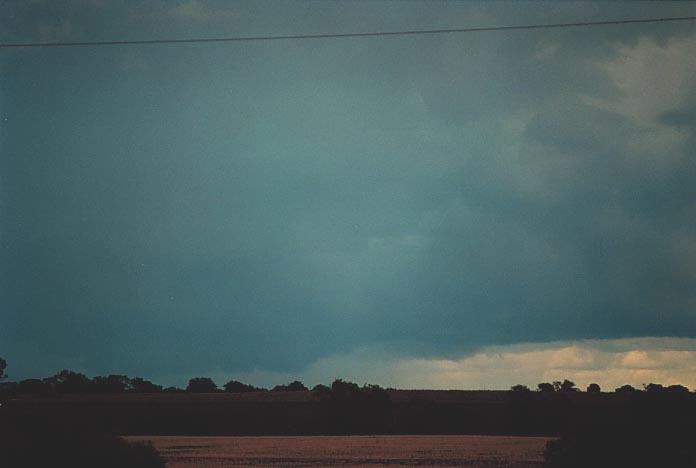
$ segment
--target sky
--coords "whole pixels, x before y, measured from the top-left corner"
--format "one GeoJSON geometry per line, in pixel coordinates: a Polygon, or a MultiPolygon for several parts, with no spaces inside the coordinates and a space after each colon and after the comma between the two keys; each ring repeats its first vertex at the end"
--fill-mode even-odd
{"type": "MultiPolygon", "coordinates": [[[[696,22],[682,22],[524,31],[262,42],[0,49],[0,351],[11,379],[46,376],[67,368],[93,375],[123,373],[181,386],[192,376],[211,375],[221,384],[231,377],[267,386],[299,377],[311,385],[338,377],[405,388],[499,388],[569,377],[581,384],[696,383],[696,22]]],[[[457,28],[696,15],[696,2],[374,1],[20,1],[0,3],[0,43],[27,42],[174,39],[457,28]]]]}

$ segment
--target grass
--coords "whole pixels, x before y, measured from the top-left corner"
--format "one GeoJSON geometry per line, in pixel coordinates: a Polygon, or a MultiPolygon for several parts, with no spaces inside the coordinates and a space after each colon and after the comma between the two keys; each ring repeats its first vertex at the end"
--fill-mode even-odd
{"type": "Polygon", "coordinates": [[[311,467],[316,466],[468,466],[491,467],[530,467],[543,465],[543,450],[548,438],[535,437],[481,436],[329,436],[257,437],[128,437],[130,441],[152,443],[171,468],[212,467],[219,466],[273,466],[278,467],[301,466],[311,467]]]}

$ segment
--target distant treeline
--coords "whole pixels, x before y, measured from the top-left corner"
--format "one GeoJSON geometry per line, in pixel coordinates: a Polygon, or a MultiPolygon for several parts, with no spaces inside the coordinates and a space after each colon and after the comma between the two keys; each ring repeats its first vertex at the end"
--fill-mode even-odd
{"type": "MultiPolygon", "coordinates": [[[[543,393],[552,392],[568,393],[581,391],[574,382],[567,379],[562,381],[546,382],[539,383],[536,390],[543,393]]],[[[654,393],[660,392],[681,393],[689,393],[689,389],[683,385],[675,384],[667,386],[656,383],[643,384],[643,391],[654,393]]],[[[632,393],[642,391],[632,386],[627,384],[614,389],[614,393],[632,393]]],[[[595,383],[590,383],[586,389],[586,393],[601,393],[601,387],[595,383]]],[[[523,393],[531,391],[528,386],[518,384],[511,387],[511,391],[523,393]]]]}
{"type": "MultiPolygon", "coordinates": [[[[220,388],[208,376],[190,379],[186,389],[166,388],[141,378],[113,375],[89,378],[83,374],[66,370],[48,378],[0,383],[4,402],[0,408],[0,452],[18,455],[47,453],[38,449],[44,442],[34,444],[35,450],[27,448],[40,428],[49,440],[54,435],[78,435],[67,441],[63,437],[58,445],[76,447],[70,456],[84,453],[77,448],[87,444],[110,447],[105,458],[117,460],[120,453],[130,460],[140,457],[153,461],[143,465],[128,461],[118,466],[159,466],[153,450],[144,447],[123,445],[113,434],[171,435],[306,435],[377,434],[488,434],[561,436],[547,445],[544,457],[549,467],[619,466],[645,467],[666,466],[696,466],[696,446],[693,441],[696,412],[696,395],[683,386],[650,383],[639,389],[626,385],[609,392],[602,392],[598,384],[591,384],[583,392],[570,380],[539,383],[534,391],[525,385],[514,385],[509,391],[469,392],[386,390],[376,385],[359,385],[339,379],[329,385],[317,385],[310,390],[299,381],[266,389],[231,380],[220,388]],[[250,398],[208,398],[205,393],[277,392],[250,398]],[[83,438],[86,427],[88,435],[106,434],[96,442],[83,438]],[[122,398],[111,398],[105,394],[124,394],[122,398]],[[287,392],[306,393],[306,399],[287,392]],[[54,398],[62,395],[78,395],[70,398],[54,398]],[[159,394],[155,398],[138,394],[159,394]],[[167,397],[166,392],[181,394],[167,397]]],[[[112,466],[94,461],[89,455],[84,464],[73,462],[64,466],[112,466]]],[[[5,362],[0,360],[0,375],[4,379],[5,362]]],[[[11,462],[11,466],[47,466],[51,464],[23,465],[11,462]]]]}
{"type": "MultiPolygon", "coordinates": [[[[231,393],[309,391],[309,388],[299,381],[274,386],[270,389],[258,387],[235,380],[228,381],[220,388],[210,377],[195,377],[190,379],[185,389],[174,387],[164,387],[140,377],[131,378],[125,375],[112,374],[90,378],[84,374],[68,370],[63,370],[50,377],[25,379],[18,382],[0,382],[0,395],[36,395],[58,393],[76,394],[99,393],[208,393],[226,392],[231,393]]],[[[666,386],[656,383],[649,383],[638,389],[630,385],[624,385],[615,389],[614,392],[623,394],[643,391],[653,393],[665,392],[672,393],[688,393],[689,389],[682,385],[672,385],[666,386]]],[[[567,379],[562,381],[542,382],[537,385],[536,391],[543,393],[569,393],[581,391],[574,382],[567,379]]],[[[331,390],[328,386],[320,384],[313,387],[311,391],[321,396],[331,390]]],[[[533,391],[527,386],[518,384],[511,387],[510,391],[519,394],[533,391]]],[[[586,387],[586,393],[602,393],[599,384],[593,383],[586,387]]],[[[6,361],[0,357],[0,380],[5,379],[6,361]]],[[[365,388],[376,389],[380,386],[366,384],[365,388]]],[[[344,381],[340,379],[333,383],[344,381]]]]}

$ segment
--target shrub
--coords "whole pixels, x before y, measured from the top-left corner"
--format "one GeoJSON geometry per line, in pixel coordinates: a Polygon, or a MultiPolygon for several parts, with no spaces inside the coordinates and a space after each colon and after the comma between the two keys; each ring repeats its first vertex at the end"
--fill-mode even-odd
{"type": "Polygon", "coordinates": [[[136,393],[157,393],[162,392],[162,386],[153,383],[140,377],[137,377],[130,380],[132,391],[136,393]]]}
{"type": "Polygon", "coordinates": [[[242,393],[255,392],[266,391],[266,389],[261,388],[257,387],[237,381],[233,380],[227,382],[223,387],[226,392],[237,393],[242,393]]]}
{"type": "Polygon", "coordinates": [[[627,384],[615,389],[615,393],[624,394],[630,394],[634,393],[638,391],[637,389],[630,385],[627,384]]]}
{"type": "Polygon", "coordinates": [[[14,468],[37,468],[42,467],[99,468],[165,468],[165,463],[152,446],[140,443],[129,443],[117,436],[103,432],[94,427],[85,427],[71,426],[63,423],[30,421],[24,420],[11,424],[7,421],[2,421],[0,428],[0,465],[14,468]]]}
{"type": "Polygon", "coordinates": [[[524,393],[530,392],[530,389],[525,385],[518,384],[512,386],[511,389],[512,392],[523,393],[524,393]]]}
{"type": "Polygon", "coordinates": [[[211,378],[205,377],[197,377],[189,380],[188,385],[186,389],[187,392],[198,393],[212,393],[220,391],[217,386],[211,378]]]}
{"type": "Polygon", "coordinates": [[[294,381],[286,385],[278,385],[274,387],[270,390],[274,392],[283,391],[308,391],[308,389],[302,382],[298,381],[294,381]]]}
{"type": "Polygon", "coordinates": [[[599,385],[595,383],[592,383],[588,385],[587,390],[586,388],[587,393],[600,393],[601,391],[601,389],[599,385]]]}
{"type": "Polygon", "coordinates": [[[543,382],[538,384],[537,389],[540,392],[554,392],[555,388],[553,384],[545,382],[543,382]]]}
{"type": "Polygon", "coordinates": [[[544,456],[547,466],[552,467],[634,467],[681,467],[696,466],[696,448],[690,439],[688,431],[665,431],[659,427],[639,428],[619,424],[615,427],[598,429],[586,428],[573,434],[567,434],[558,439],[549,441],[546,446],[544,456]]]}

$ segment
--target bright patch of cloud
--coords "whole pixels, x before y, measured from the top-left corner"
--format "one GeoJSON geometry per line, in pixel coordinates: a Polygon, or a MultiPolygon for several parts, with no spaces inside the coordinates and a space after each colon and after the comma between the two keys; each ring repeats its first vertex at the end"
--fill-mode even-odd
{"type": "MultiPolygon", "coordinates": [[[[519,382],[534,388],[538,382],[568,379],[575,381],[581,389],[594,381],[608,391],[627,383],[639,387],[646,383],[681,384],[696,389],[696,339],[676,338],[634,338],[610,340],[586,340],[570,342],[538,343],[488,347],[468,356],[456,359],[436,359],[402,358],[391,352],[374,348],[361,348],[347,354],[320,359],[300,373],[252,372],[238,375],[234,377],[265,386],[299,379],[310,385],[329,382],[338,377],[362,383],[366,382],[399,388],[459,389],[506,389],[519,382]]],[[[221,382],[226,377],[221,374],[217,377],[221,382]]]]}
{"type": "Polygon", "coordinates": [[[645,122],[652,122],[662,113],[681,106],[688,94],[693,92],[692,80],[696,72],[696,58],[693,53],[696,46],[696,35],[684,37],[674,37],[663,43],[650,38],[641,38],[633,45],[614,45],[618,56],[610,61],[599,64],[599,68],[603,71],[619,92],[611,101],[596,101],[599,106],[611,109],[633,119],[645,122]]]}

